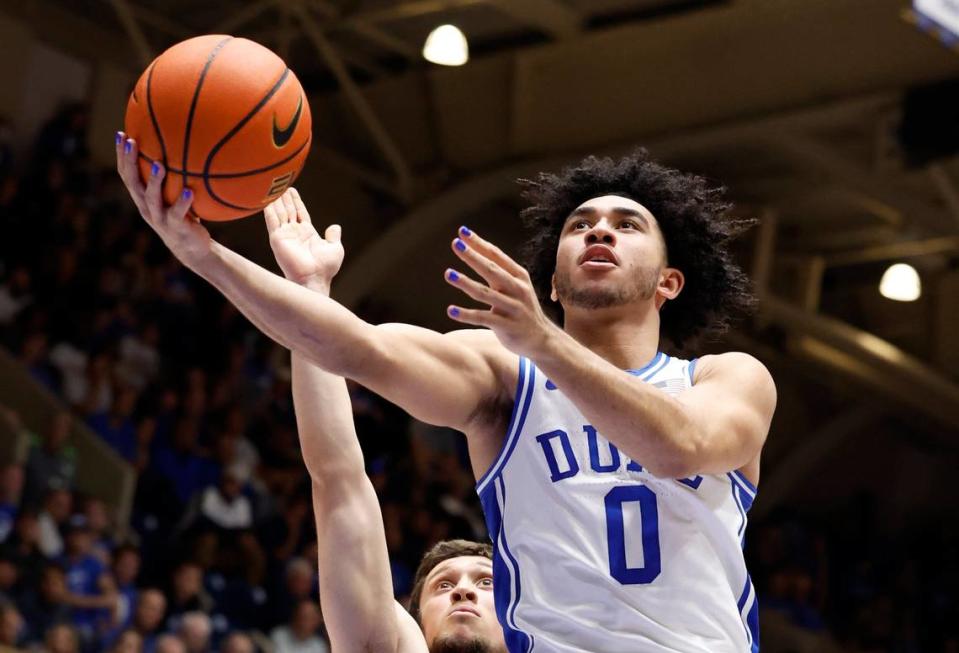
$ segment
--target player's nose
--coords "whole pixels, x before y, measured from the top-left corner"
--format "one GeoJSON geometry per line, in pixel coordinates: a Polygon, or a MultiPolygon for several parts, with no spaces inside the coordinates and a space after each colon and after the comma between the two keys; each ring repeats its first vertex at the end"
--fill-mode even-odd
{"type": "Polygon", "coordinates": [[[472,585],[465,582],[461,582],[454,588],[450,594],[451,602],[455,603],[466,600],[467,601],[476,602],[478,596],[475,589],[472,585]]]}
{"type": "Polygon", "coordinates": [[[605,218],[599,220],[586,232],[585,237],[587,245],[602,243],[610,246],[614,246],[616,241],[616,234],[609,223],[605,218]]]}

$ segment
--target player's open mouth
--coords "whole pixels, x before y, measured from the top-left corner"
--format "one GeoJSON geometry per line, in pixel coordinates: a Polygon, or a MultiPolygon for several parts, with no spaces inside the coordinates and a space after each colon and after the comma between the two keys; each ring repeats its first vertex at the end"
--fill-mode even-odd
{"type": "Polygon", "coordinates": [[[585,250],[578,262],[580,267],[588,269],[606,269],[613,268],[618,266],[618,258],[611,248],[601,245],[592,245],[585,250]]]}

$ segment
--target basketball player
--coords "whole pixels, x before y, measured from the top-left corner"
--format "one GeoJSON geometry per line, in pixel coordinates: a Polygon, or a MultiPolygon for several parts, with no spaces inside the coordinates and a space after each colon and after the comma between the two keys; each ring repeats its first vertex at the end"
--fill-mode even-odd
{"type": "MultiPolygon", "coordinates": [[[[219,289],[262,331],[334,374],[352,378],[397,403],[422,421],[450,426],[467,433],[471,462],[493,541],[496,608],[510,651],[758,651],[758,608],[741,550],[747,511],[755,495],[761,453],[776,402],[774,383],[761,362],[736,351],[687,361],[660,352],[661,338],[680,345],[723,324],[730,309],[747,302],[744,274],[731,262],[725,246],[738,225],[725,219],[728,206],[704,180],[659,166],[642,151],[618,161],[591,157],[557,175],[543,174],[528,185],[526,217],[535,229],[529,272],[465,226],[451,244],[452,252],[484,281],[448,269],[446,281],[489,309],[446,308],[452,320],[485,328],[441,334],[407,325],[369,325],[338,304],[272,274],[215,242],[198,222],[185,219],[190,194],[166,208],[160,198],[161,170],[144,186],[137,175],[135,142],[117,149],[119,169],[142,215],[180,260],[219,289]],[[562,327],[548,319],[539,301],[558,308],[562,327]]],[[[292,189],[284,197],[301,216],[307,213],[292,189]]]]}
{"type": "MultiPolygon", "coordinates": [[[[493,601],[491,546],[458,540],[439,543],[425,555],[415,575],[410,612],[394,601],[384,528],[377,497],[364,469],[363,457],[355,431],[351,403],[344,379],[329,374],[294,351],[292,355],[292,382],[294,405],[303,458],[312,479],[313,504],[317,536],[321,602],[332,650],[341,653],[374,651],[378,653],[505,653],[506,649],[493,601]]],[[[297,280],[312,291],[328,296],[330,283],[342,264],[344,253],[338,226],[326,230],[327,238],[293,239],[289,235],[302,232],[295,207],[289,211],[281,198],[263,211],[275,256],[286,277],[297,280]]]]}

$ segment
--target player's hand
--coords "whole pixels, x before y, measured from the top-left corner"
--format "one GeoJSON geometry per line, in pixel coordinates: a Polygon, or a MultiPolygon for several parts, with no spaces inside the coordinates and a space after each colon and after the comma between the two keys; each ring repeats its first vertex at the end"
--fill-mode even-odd
{"type": "Polygon", "coordinates": [[[328,294],[333,278],[341,267],[345,254],[341,239],[341,226],[332,224],[325,230],[325,237],[321,237],[312,223],[308,212],[297,191],[290,187],[283,194],[264,209],[264,214],[272,250],[279,265],[287,278],[297,283],[328,294]]]}
{"type": "Polygon", "coordinates": [[[469,309],[455,305],[447,307],[447,315],[457,322],[490,328],[506,348],[518,355],[534,357],[538,347],[545,342],[550,331],[557,328],[543,313],[527,270],[496,247],[465,227],[461,227],[457,238],[452,243],[453,252],[486,281],[485,285],[449,268],[444,275],[447,282],[474,300],[488,305],[490,309],[469,309]]]}
{"type": "Polygon", "coordinates": [[[187,187],[174,204],[168,207],[163,204],[162,187],[165,171],[160,163],[154,163],[148,183],[144,185],[139,175],[137,144],[122,132],[118,132],[116,142],[117,169],[130,195],[144,220],[160,237],[175,256],[188,267],[195,267],[210,251],[212,240],[208,232],[195,217],[188,217],[187,214],[193,199],[192,191],[187,187]]]}

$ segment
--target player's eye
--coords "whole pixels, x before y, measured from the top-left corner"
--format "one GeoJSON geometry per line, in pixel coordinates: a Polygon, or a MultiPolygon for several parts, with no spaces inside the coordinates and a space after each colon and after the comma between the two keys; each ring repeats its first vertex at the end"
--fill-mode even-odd
{"type": "Polygon", "coordinates": [[[482,587],[491,588],[493,585],[493,579],[489,577],[487,577],[480,580],[479,583],[482,587]]]}
{"type": "Polygon", "coordinates": [[[437,586],[438,589],[443,589],[441,590],[450,589],[454,586],[451,582],[447,581],[441,581],[437,586]]]}
{"type": "Polygon", "coordinates": [[[571,227],[575,230],[578,230],[584,228],[588,228],[590,227],[589,223],[583,220],[581,220],[573,223],[573,227],[571,227]]]}
{"type": "Polygon", "coordinates": [[[620,225],[621,228],[636,229],[637,225],[633,222],[628,220],[627,221],[623,221],[620,225]]]}

